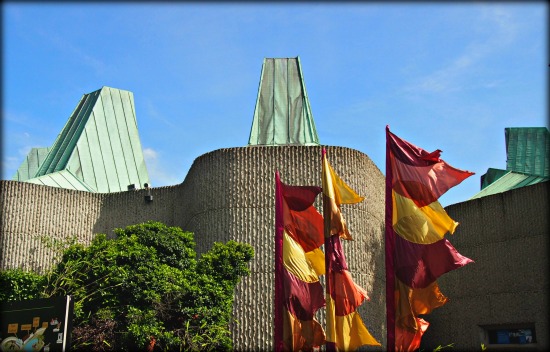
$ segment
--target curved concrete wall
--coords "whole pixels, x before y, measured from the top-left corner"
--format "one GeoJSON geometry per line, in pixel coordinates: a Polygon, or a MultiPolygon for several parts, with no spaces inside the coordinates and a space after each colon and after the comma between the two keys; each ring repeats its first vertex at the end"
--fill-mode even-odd
{"type": "MultiPolygon", "coordinates": [[[[0,182],[2,216],[0,269],[22,267],[40,271],[50,266],[53,260],[41,244],[39,236],[46,235],[61,239],[74,235],[87,244],[97,232],[111,234],[114,228],[154,220],[195,233],[198,253],[203,253],[216,241],[224,242],[234,240],[249,243],[254,246],[256,255],[251,265],[252,274],[238,285],[235,295],[234,314],[236,322],[232,327],[235,350],[271,350],[273,345],[274,217],[274,173],[279,170],[283,182],[293,185],[321,185],[321,147],[288,146],[266,147],[249,147],[221,149],[200,156],[194,162],[184,182],[179,185],[151,189],[153,202],[144,201],[145,190],[105,194],[95,194],[10,181],[0,182]]],[[[337,173],[365,199],[362,203],[342,206],[342,211],[355,240],[343,244],[349,267],[355,281],[369,292],[371,301],[361,305],[360,312],[367,327],[373,336],[385,346],[385,287],[383,239],[384,235],[384,176],[367,155],[355,150],[341,147],[326,147],[329,161],[337,173]]],[[[321,210],[320,199],[315,205],[321,210]]]]}
{"type": "MultiPolygon", "coordinates": [[[[321,147],[284,146],[280,147],[251,147],[224,149],[211,152],[196,159],[184,183],[194,191],[186,203],[187,220],[182,227],[196,233],[199,253],[206,250],[212,241],[235,240],[253,244],[256,254],[251,266],[252,274],[237,288],[234,315],[238,322],[233,328],[235,349],[240,350],[254,348],[265,350],[272,350],[274,277],[274,233],[275,171],[279,170],[283,182],[294,185],[321,185],[321,147]]],[[[384,207],[384,176],[366,155],[348,148],[327,147],[329,161],[337,173],[354,189],[366,198],[362,203],[341,207],[355,241],[343,243],[349,267],[356,282],[368,290],[372,299],[361,307],[364,321],[371,333],[381,342],[385,341],[385,288],[383,245],[384,207]]],[[[319,196],[316,208],[321,209],[319,196]]]]}

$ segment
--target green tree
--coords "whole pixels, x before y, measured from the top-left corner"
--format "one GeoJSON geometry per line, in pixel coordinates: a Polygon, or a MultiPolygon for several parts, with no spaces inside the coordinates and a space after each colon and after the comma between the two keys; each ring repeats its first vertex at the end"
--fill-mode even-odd
{"type": "MultiPolygon", "coordinates": [[[[105,351],[112,350],[144,350],[149,346],[155,350],[230,350],[232,346],[229,325],[231,320],[234,289],[242,277],[249,274],[248,263],[254,256],[253,248],[249,245],[230,241],[226,243],[215,243],[212,249],[197,260],[193,234],[158,222],[149,222],[115,230],[116,239],[108,239],[106,235],[97,235],[89,247],[72,242],[63,252],[61,260],[44,278],[41,296],[73,295],[75,305],[75,316],[73,324],[73,349],[105,351]]],[[[11,293],[10,298],[19,296],[11,293]]]]}

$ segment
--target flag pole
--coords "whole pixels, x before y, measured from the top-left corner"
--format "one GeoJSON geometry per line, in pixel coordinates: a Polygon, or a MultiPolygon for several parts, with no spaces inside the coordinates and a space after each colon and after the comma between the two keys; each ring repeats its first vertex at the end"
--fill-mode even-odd
{"type": "Polygon", "coordinates": [[[389,352],[395,351],[395,269],[394,264],[395,240],[392,228],[393,207],[392,192],[392,183],[393,177],[391,165],[389,133],[389,124],[386,127],[386,171],[385,194],[385,256],[386,278],[386,307],[387,333],[386,350],[389,352]]]}
{"type": "Polygon", "coordinates": [[[283,350],[283,318],[282,314],[283,310],[283,301],[282,297],[283,291],[282,265],[283,243],[283,235],[284,227],[282,201],[282,188],[278,169],[275,173],[275,178],[276,182],[275,187],[275,283],[274,306],[274,350],[278,352],[283,350]]]}
{"type": "MultiPolygon", "coordinates": [[[[329,312],[328,305],[331,298],[330,293],[330,278],[329,271],[330,257],[326,254],[327,248],[327,244],[331,237],[331,218],[332,214],[331,209],[331,202],[325,192],[328,185],[325,183],[327,175],[323,175],[322,179],[323,183],[323,211],[324,227],[325,249],[325,293],[327,305],[326,316],[326,344],[325,348],[327,352],[332,352],[336,351],[336,345],[334,344],[335,338],[332,334],[333,331],[332,326],[334,325],[333,318],[333,311],[329,312]]],[[[326,159],[326,150],[323,146],[322,153],[322,164],[323,173],[325,173],[325,162],[329,162],[326,159]]]]}

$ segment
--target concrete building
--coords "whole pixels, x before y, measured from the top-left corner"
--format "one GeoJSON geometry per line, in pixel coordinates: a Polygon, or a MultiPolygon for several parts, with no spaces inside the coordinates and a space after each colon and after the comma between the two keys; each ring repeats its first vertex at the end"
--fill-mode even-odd
{"type": "MultiPolygon", "coordinates": [[[[181,184],[148,190],[125,191],[125,182],[120,183],[120,191],[69,189],[50,186],[36,182],[0,181],[0,209],[2,216],[0,231],[0,269],[20,267],[38,271],[46,270],[55,260],[40,240],[41,235],[61,239],[76,235],[80,241],[88,244],[97,233],[113,234],[112,229],[151,220],[159,221],[195,233],[198,253],[203,253],[216,241],[236,240],[252,244],[256,254],[250,265],[252,274],[241,282],[235,292],[233,337],[235,350],[272,350],[273,334],[275,170],[279,170],[284,183],[294,185],[321,185],[321,149],[309,105],[298,58],[292,59],[265,59],[248,146],[215,150],[196,158],[185,179],[181,184]],[[284,77],[286,89],[279,90],[272,77],[284,77]]],[[[424,318],[432,323],[423,340],[424,350],[453,342],[456,351],[480,351],[482,342],[492,349],[548,349],[548,302],[549,184],[546,179],[528,186],[488,194],[446,208],[450,216],[461,223],[451,241],[460,253],[473,259],[475,263],[442,276],[438,281],[444,294],[450,298],[450,302],[424,318]],[[531,343],[502,343],[505,331],[531,330],[531,343]]],[[[371,300],[360,306],[359,311],[369,331],[384,347],[368,350],[384,350],[386,343],[384,239],[384,175],[368,156],[359,151],[339,146],[325,146],[332,167],[352,188],[366,199],[361,203],[343,206],[342,212],[356,241],[344,241],[344,249],[349,268],[354,280],[368,291],[371,300]]],[[[41,169],[52,150],[36,150],[27,163],[41,169]]],[[[25,177],[36,173],[30,168],[25,177]]],[[[321,209],[320,199],[315,205],[321,209]]],[[[324,324],[322,312],[319,321],[324,324]]]]}
{"type": "Polygon", "coordinates": [[[482,342],[490,350],[511,350],[515,351],[532,350],[545,351],[550,348],[548,319],[549,267],[550,232],[549,213],[550,185],[549,181],[550,135],[546,127],[530,128],[505,128],[506,160],[506,170],[491,168],[481,178],[481,190],[469,200],[446,208],[447,213],[460,224],[452,238],[453,244],[461,254],[473,259],[475,263],[442,276],[438,281],[444,294],[450,298],[450,302],[425,317],[431,324],[424,337],[422,345],[426,350],[453,342],[455,350],[466,351],[480,351],[482,342]]]}
{"type": "MultiPolygon", "coordinates": [[[[271,350],[273,345],[275,170],[279,170],[283,182],[293,185],[321,185],[322,147],[319,143],[301,70],[299,58],[265,59],[248,146],[216,150],[197,157],[182,184],[151,189],[152,201],[146,201],[147,190],[127,192],[91,192],[87,190],[51,187],[33,182],[0,181],[2,215],[0,269],[21,267],[41,271],[49,267],[54,260],[40,241],[40,236],[51,236],[62,239],[76,234],[83,243],[89,243],[97,232],[111,234],[114,228],[154,220],[195,233],[198,253],[203,253],[216,241],[236,240],[252,244],[256,254],[251,266],[252,274],[238,286],[235,293],[233,336],[235,350],[271,350]]],[[[371,301],[361,305],[359,311],[372,336],[385,345],[384,267],[383,248],[384,214],[384,176],[368,156],[356,150],[334,146],[325,146],[331,164],[337,173],[366,200],[361,203],[343,207],[343,213],[355,240],[344,244],[348,265],[354,280],[368,291],[371,301]]],[[[316,206],[321,209],[320,199],[316,206]]],[[[322,313],[319,320],[324,324],[322,313]]]]}

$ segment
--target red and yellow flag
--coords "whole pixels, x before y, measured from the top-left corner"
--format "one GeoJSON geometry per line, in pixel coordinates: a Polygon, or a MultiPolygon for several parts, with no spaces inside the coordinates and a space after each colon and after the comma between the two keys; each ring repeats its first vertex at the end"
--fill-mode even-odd
{"type": "Polygon", "coordinates": [[[386,157],[386,295],[387,321],[387,346],[389,351],[412,351],[419,348],[422,335],[430,324],[417,316],[421,314],[427,314],[446,303],[447,299],[439,290],[436,279],[442,275],[472,262],[472,260],[461,255],[444,236],[448,233],[454,233],[458,223],[449,217],[437,200],[445,192],[473,174],[472,172],[456,169],[440,159],[440,149],[430,153],[401,139],[389,131],[387,126],[386,131],[387,152],[386,157]]]}
{"type": "Polygon", "coordinates": [[[325,343],[325,335],[324,330],[314,317],[317,310],[325,305],[322,287],[319,281],[319,275],[324,274],[324,255],[320,248],[324,241],[323,234],[323,218],[313,206],[316,196],[321,192],[321,188],[313,186],[289,186],[281,183],[278,171],[276,173],[275,260],[275,351],[284,351],[311,350],[325,343]]]}
{"type": "Polygon", "coordinates": [[[368,300],[367,291],[355,284],[349,271],[342,248],[340,238],[351,240],[352,238],[340,210],[340,204],[351,204],[361,202],[364,198],[360,196],[341,180],[328,163],[325,150],[323,149],[322,175],[325,248],[326,282],[326,289],[327,351],[352,351],[364,345],[381,345],[370,334],[357,311],[358,306],[362,304],[364,300],[368,300]]]}

